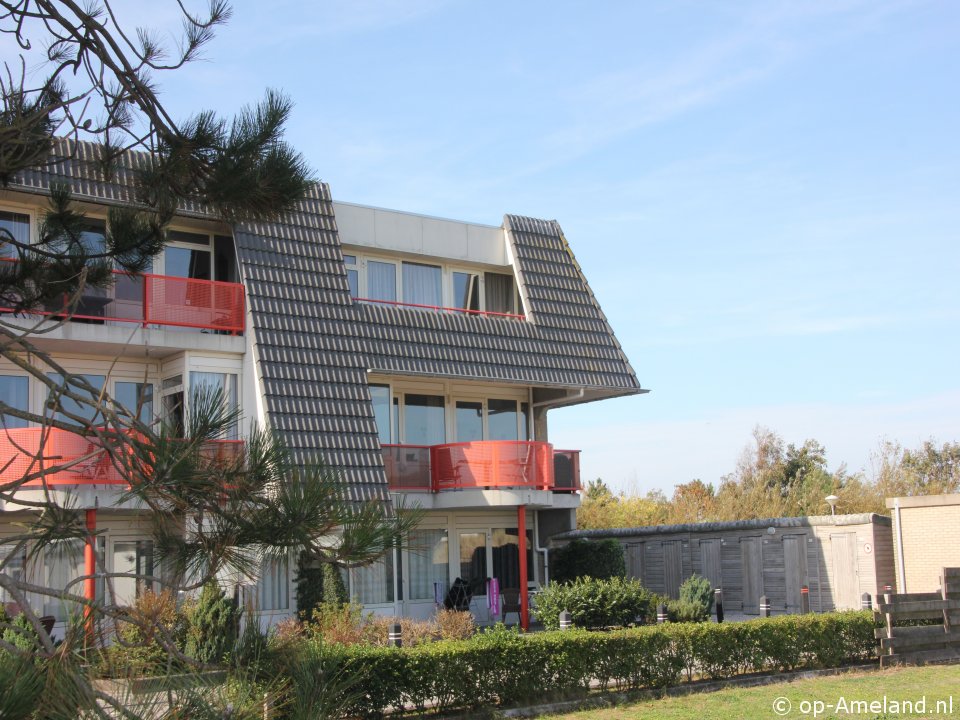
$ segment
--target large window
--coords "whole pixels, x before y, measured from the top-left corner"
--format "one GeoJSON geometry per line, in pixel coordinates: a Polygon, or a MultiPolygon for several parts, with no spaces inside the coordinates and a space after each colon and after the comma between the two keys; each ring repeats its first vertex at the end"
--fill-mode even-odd
{"type": "Polygon", "coordinates": [[[442,286],[442,272],[439,266],[430,265],[408,262],[403,262],[403,303],[439,307],[443,305],[442,286]]]}
{"type": "Polygon", "coordinates": [[[366,295],[367,299],[389,302],[395,302],[397,298],[397,287],[396,264],[371,260],[367,264],[367,280],[366,295]]]}
{"type": "MultiPolygon", "coordinates": [[[[69,584],[84,574],[83,540],[78,539],[56,541],[44,549],[44,582],[46,587],[61,592],[65,590],[70,594],[82,595],[83,589],[80,583],[69,584]]],[[[43,600],[43,614],[56,617],[58,621],[65,621],[69,612],[80,612],[78,608],[71,603],[64,602],[60,597],[44,595],[43,600]]]]}
{"type": "Polygon", "coordinates": [[[421,529],[410,532],[408,541],[409,591],[411,601],[435,598],[434,583],[442,583],[442,592],[440,597],[444,597],[449,583],[449,546],[447,529],[421,529]]]}
{"type": "MultiPolygon", "coordinates": [[[[28,378],[24,376],[0,375],[0,400],[11,408],[24,412],[29,411],[28,391],[29,387],[28,378]]],[[[7,413],[0,413],[0,430],[5,428],[11,429],[28,427],[27,421],[7,413]]]]}
{"type": "Polygon", "coordinates": [[[350,253],[344,255],[344,264],[351,296],[357,299],[454,310],[483,311],[507,314],[518,314],[520,306],[515,283],[512,274],[483,272],[431,263],[370,258],[350,253]]]}
{"type": "Polygon", "coordinates": [[[493,440],[520,440],[519,425],[518,403],[514,400],[488,399],[488,439],[493,440]]]}
{"type": "Polygon", "coordinates": [[[113,593],[112,603],[122,606],[131,606],[135,604],[136,599],[148,591],[154,590],[154,582],[146,578],[153,575],[155,570],[153,542],[149,540],[118,540],[113,541],[112,572],[136,575],[140,577],[112,577],[113,593]]]}
{"type": "Polygon", "coordinates": [[[212,397],[217,393],[224,403],[226,411],[234,414],[234,420],[227,429],[225,439],[234,440],[238,439],[238,422],[235,414],[238,407],[237,375],[228,373],[216,373],[191,371],[190,376],[190,402],[196,402],[197,398],[212,397]]]}
{"type": "Polygon", "coordinates": [[[149,383],[118,381],[115,385],[115,401],[129,413],[131,417],[137,417],[143,424],[151,424],[154,418],[153,407],[153,385],[149,383]]]}
{"type": "Polygon", "coordinates": [[[351,598],[356,602],[364,604],[380,604],[394,601],[394,564],[392,550],[381,559],[369,566],[351,569],[349,573],[351,598]]]}
{"type": "Polygon", "coordinates": [[[513,314],[517,313],[517,302],[515,285],[512,276],[498,273],[487,272],[485,278],[486,310],[492,312],[498,313],[513,314]]]}
{"type": "MultiPolygon", "coordinates": [[[[519,558],[519,532],[517,528],[493,528],[492,533],[492,546],[493,576],[498,578],[501,588],[520,588],[519,558]]],[[[527,529],[526,536],[527,574],[531,580],[534,576],[533,535],[532,529],[527,529]]]]}
{"type": "MultiPolygon", "coordinates": [[[[22,548],[15,553],[15,544],[0,545],[0,562],[6,562],[2,573],[15,582],[21,582],[25,580],[25,571],[27,563],[27,557],[26,548],[22,548]]],[[[13,597],[0,585],[0,604],[14,601],[13,597]]]]}
{"type": "Polygon", "coordinates": [[[64,385],[64,377],[57,373],[47,373],[48,377],[59,387],[63,388],[67,391],[84,399],[86,402],[79,402],[64,394],[59,393],[53,389],[49,390],[46,406],[48,411],[55,420],[70,423],[84,421],[94,424],[103,423],[103,417],[99,410],[98,394],[102,391],[105,381],[105,375],[80,374],[75,377],[84,379],[93,389],[97,395],[79,387],[73,380],[64,385]]]}
{"type": "Polygon", "coordinates": [[[212,255],[209,236],[202,234],[177,231],[169,231],[167,237],[168,241],[173,244],[167,246],[164,251],[164,274],[168,276],[195,279],[212,280],[212,255]]]}
{"type": "Polygon", "coordinates": [[[480,276],[476,273],[461,271],[453,271],[451,275],[453,294],[452,307],[467,310],[480,311],[480,276]]]}
{"type": "Polygon", "coordinates": [[[446,442],[444,396],[413,394],[405,394],[404,399],[404,443],[414,445],[431,445],[442,444],[446,442]]]}
{"type": "Polygon", "coordinates": [[[287,558],[266,558],[263,562],[258,583],[258,601],[259,609],[263,611],[271,611],[286,610],[290,608],[289,593],[289,563],[287,558]]]}
{"type": "Polygon", "coordinates": [[[17,242],[27,245],[30,241],[30,231],[29,216],[25,214],[4,211],[0,211],[0,258],[15,258],[18,253],[17,249],[7,243],[7,232],[17,242]]]}
{"type": "Polygon", "coordinates": [[[376,423],[378,428],[380,444],[389,444],[392,442],[391,421],[391,402],[390,387],[387,385],[371,384],[370,390],[376,423]]]}
{"type": "Polygon", "coordinates": [[[456,442],[470,442],[483,440],[483,401],[468,401],[456,401],[456,442]]]}

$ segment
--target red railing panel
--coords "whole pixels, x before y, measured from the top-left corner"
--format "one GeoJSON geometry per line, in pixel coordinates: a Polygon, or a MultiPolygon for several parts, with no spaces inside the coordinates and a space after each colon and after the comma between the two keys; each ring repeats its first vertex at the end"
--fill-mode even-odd
{"type": "Polygon", "coordinates": [[[453,307],[422,304],[406,302],[363,298],[354,298],[355,302],[386,305],[397,307],[411,308],[439,312],[504,318],[518,320],[526,320],[524,315],[518,314],[453,307]]]}
{"type": "Polygon", "coordinates": [[[580,450],[554,450],[554,490],[559,491],[579,492],[581,488],[580,479],[580,450]]]}
{"type": "MultiPolygon", "coordinates": [[[[24,487],[41,486],[45,480],[47,485],[126,484],[125,476],[115,465],[96,437],[86,437],[58,428],[24,428],[0,430],[0,483],[15,482],[26,475],[36,473],[44,469],[79,461],[70,467],[27,482],[24,487]]],[[[243,451],[243,440],[220,440],[210,442],[202,454],[212,461],[235,461],[243,451]]]]}
{"type": "Polygon", "coordinates": [[[430,468],[430,446],[392,445],[383,445],[382,449],[386,471],[390,487],[394,489],[408,491],[430,491],[432,487],[430,468]]]}
{"type": "Polygon", "coordinates": [[[427,446],[383,445],[383,452],[387,478],[391,489],[401,491],[413,490],[439,492],[449,490],[474,489],[522,488],[576,492],[579,488],[579,451],[562,451],[558,455],[549,443],[530,441],[480,441],[427,446]]]}
{"type": "Polygon", "coordinates": [[[154,275],[145,275],[144,305],[143,322],[149,324],[223,330],[239,334],[244,328],[244,290],[241,284],[154,275]]]}
{"type": "MultiPolygon", "coordinates": [[[[243,333],[245,325],[245,295],[243,284],[148,274],[136,275],[115,271],[115,284],[109,289],[88,288],[80,298],[70,316],[72,320],[102,322],[131,322],[145,325],[170,326],[214,330],[236,334],[243,333]]],[[[61,316],[67,314],[67,297],[61,302],[39,309],[30,310],[30,314],[61,316]]],[[[11,310],[0,307],[0,312],[11,310]]]]}

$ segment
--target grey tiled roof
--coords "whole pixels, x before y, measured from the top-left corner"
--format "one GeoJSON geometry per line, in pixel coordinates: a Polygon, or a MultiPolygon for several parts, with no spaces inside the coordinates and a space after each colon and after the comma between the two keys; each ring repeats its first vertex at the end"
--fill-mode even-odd
{"type": "MultiPolygon", "coordinates": [[[[251,222],[235,226],[234,234],[252,320],[254,350],[268,419],[300,460],[322,456],[330,465],[342,468],[352,500],[388,499],[383,464],[367,381],[368,369],[387,374],[455,378],[527,385],[537,388],[571,388],[588,390],[592,399],[640,392],[640,386],[556,222],[509,215],[503,220],[515,259],[518,281],[527,303],[528,321],[430,312],[408,308],[354,303],[351,299],[328,185],[320,183],[294,210],[271,222],[251,222]]],[[[27,173],[13,188],[43,192],[53,179],[69,181],[80,196],[107,202],[129,200],[125,170],[111,183],[90,180],[90,167],[67,159],[50,172],[27,173]]],[[[183,207],[184,214],[200,215],[200,207],[183,207]]],[[[91,154],[90,146],[83,146],[81,154],[91,154]]]]}

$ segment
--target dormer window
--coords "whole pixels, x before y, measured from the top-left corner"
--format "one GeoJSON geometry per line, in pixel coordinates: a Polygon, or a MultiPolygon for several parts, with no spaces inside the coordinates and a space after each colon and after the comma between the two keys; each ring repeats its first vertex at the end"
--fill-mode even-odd
{"type": "Polygon", "coordinates": [[[363,256],[346,252],[343,257],[351,297],[358,301],[396,305],[429,310],[512,316],[522,319],[522,311],[516,284],[512,275],[507,273],[487,272],[438,264],[363,256]]]}

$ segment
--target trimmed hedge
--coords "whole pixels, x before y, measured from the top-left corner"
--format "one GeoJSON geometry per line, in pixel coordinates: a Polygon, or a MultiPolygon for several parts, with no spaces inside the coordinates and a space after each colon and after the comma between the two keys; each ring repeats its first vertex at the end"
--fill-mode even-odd
{"type": "Polygon", "coordinates": [[[873,615],[868,612],[845,612],[820,615],[793,615],[728,624],[664,624],[598,633],[579,630],[546,632],[524,635],[499,627],[464,641],[446,641],[405,648],[322,646],[344,673],[358,680],[342,712],[348,716],[380,717],[387,709],[409,705],[421,713],[433,702],[441,712],[485,706],[540,702],[586,695],[593,680],[620,689],[665,688],[695,676],[719,679],[744,673],[789,670],[807,667],[831,667],[876,658],[873,615]]]}
{"type": "Polygon", "coordinates": [[[576,538],[566,545],[554,550],[551,555],[551,571],[553,583],[565,583],[581,578],[609,579],[626,575],[624,547],[616,539],[608,539],[589,541],[576,538]]]}

